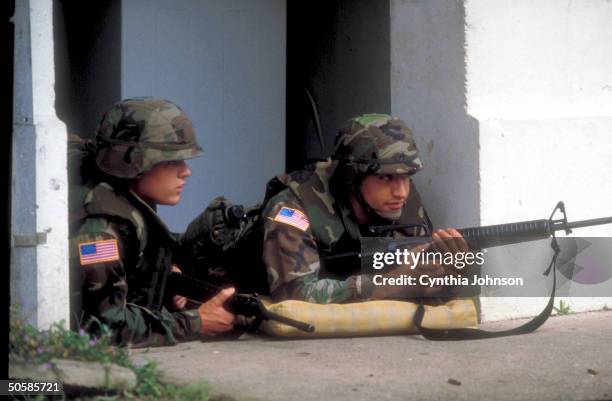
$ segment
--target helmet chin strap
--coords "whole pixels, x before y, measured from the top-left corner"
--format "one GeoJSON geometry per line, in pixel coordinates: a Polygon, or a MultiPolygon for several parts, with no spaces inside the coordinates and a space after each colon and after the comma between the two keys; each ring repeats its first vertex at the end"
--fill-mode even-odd
{"type": "Polygon", "coordinates": [[[389,221],[394,221],[399,219],[402,213],[402,209],[395,210],[390,212],[380,211],[372,208],[364,199],[359,187],[355,192],[355,196],[358,202],[371,217],[377,218],[382,218],[389,221]]]}
{"type": "Polygon", "coordinates": [[[384,219],[391,221],[395,221],[399,219],[401,215],[402,211],[402,209],[398,209],[396,210],[387,212],[379,211],[375,211],[378,215],[384,219]]]}

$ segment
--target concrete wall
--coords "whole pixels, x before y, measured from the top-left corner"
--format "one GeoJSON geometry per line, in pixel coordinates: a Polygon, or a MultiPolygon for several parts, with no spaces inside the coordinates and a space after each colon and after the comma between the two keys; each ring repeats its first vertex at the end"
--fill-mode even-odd
{"type": "MultiPolygon", "coordinates": [[[[476,0],[466,2],[466,17],[467,113],[480,120],[481,142],[480,157],[482,165],[481,189],[482,193],[481,213],[484,224],[498,218],[545,215],[557,199],[565,200],[571,218],[578,219],[610,214],[609,200],[612,195],[612,188],[607,177],[612,153],[612,23],[612,4],[607,1],[562,2],[550,0],[533,1],[499,1],[494,3],[476,0]]],[[[612,228],[603,226],[589,230],[589,234],[612,235],[612,228]]]]}
{"type": "Polygon", "coordinates": [[[12,175],[11,188],[11,302],[20,305],[22,313],[30,323],[40,328],[48,328],[53,322],[69,321],[68,236],[66,142],[66,126],[57,118],[54,107],[55,97],[54,85],[53,4],[51,0],[16,1],[15,18],[15,91],[13,123],[12,175]]]}
{"type": "MultiPolygon", "coordinates": [[[[425,172],[419,174],[417,181],[437,226],[488,224],[548,217],[557,200],[564,200],[571,220],[584,219],[612,215],[609,201],[612,191],[608,178],[612,153],[612,47],[612,4],[604,0],[576,2],[547,0],[535,1],[523,0],[501,1],[470,0],[465,2],[396,0],[391,2],[392,111],[406,118],[414,129],[426,166],[425,172]]],[[[483,298],[483,319],[493,320],[537,313],[546,301],[530,299],[483,298]]],[[[491,260],[512,261],[516,266],[540,268],[528,254],[511,254],[510,249],[499,249],[491,260]]],[[[572,298],[569,302],[574,311],[602,308],[610,299],[572,298]]],[[[612,236],[610,225],[576,231],[575,235],[612,236]]]]}
{"type": "Polygon", "coordinates": [[[122,2],[122,97],[150,95],[167,98],[179,104],[193,120],[199,141],[204,149],[204,156],[189,162],[194,174],[188,182],[179,207],[160,207],[160,213],[171,229],[182,231],[193,217],[203,209],[213,197],[223,194],[236,203],[252,204],[262,199],[267,180],[285,169],[285,121],[286,5],[284,0],[238,0],[221,2],[188,0],[176,1],[170,5],[165,1],[139,1],[122,2]]]}
{"type": "Polygon", "coordinates": [[[467,108],[468,113],[481,119],[542,119],[602,116],[610,116],[612,101],[612,4],[607,0],[565,1],[553,0],[497,0],[493,2],[485,0],[467,0],[466,4],[467,108]]]}
{"type": "MultiPolygon", "coordinates": [[[[481,196],[480,214],[482,223],[546,217],[557,200],[565,200],[570,219],[587,219],[611,214],[612,186],[609,182],[610,161],[612,157],[612,49],[612,4],[607,1],[499,1],[494,3],[478,0],[466,2],[466,20],[467,112],[478,119],[480,128],[481,196]]],[[[487,316],[491,319],[535,313],[544,302],[520,299],[512,302],[490,298],[487,316]]],[[[573,298],[568,301],[574,311],[596,309],[610,303],[610,299],[573,298]]],[[[612,229],[609,225],[576,231],[574,235],[612,236],[612,229]]],[[[525,266],[530,262],[527,254],[517,262],[525,266]]]]}
{"type": "Polygon", "coordinates": [[[391,0],[391,113],[404,119],[414,133],[425,168],[415,176],[415,181],[436,227],[471,226],[480,224],[479,207],[479,186],[478,127],[476,122],[465,113],[466,96],[465,91],[464,13],[462,2],[442,0],[422,1],[405,1],[391,0]]]}

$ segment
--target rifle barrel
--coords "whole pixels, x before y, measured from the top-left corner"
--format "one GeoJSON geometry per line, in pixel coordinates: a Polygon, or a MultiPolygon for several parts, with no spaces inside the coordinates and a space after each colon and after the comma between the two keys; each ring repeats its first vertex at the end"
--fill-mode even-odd
{"type": "MultiPolygon", "coordinates": [[[[606,224],[612,224],[612,216],[567,223],[566,219],[552,220],[543,219],[477,227],[473,227],[458,229],[468,243],[471,249],[480,249],[513,244],[549,238],[556,231],[606,224]]],[[[363,249],[359,252],[348,252],[323,256],[324,260],[357,257],[361,258],[369,256],[377,252],[393,251],[399,247],[406,247],[410,248],[417,245],[419,239],[423,242],[431,239],[427,237],[410,237],[401,239],[389,240],[383,247],[381,244],[369,245],[367,249],[363,249]]],[[[414,225],[388,225],[384,226],[374,226],[370,228],[370,233],[379,234],[398,228],[414,227],[414,225]]]]}
{"type": "Polygon", "coordinates": [[[542,219],[538,220],[534,220],[503,224],[487,226],[466,228],[458,230],[463,236],[472,248],[486,248],[517,243],[539,239],[544,239],[550,237],[551,233],[551,228],[548,220],[542,219]]]}
{"type": "Polygon", "coordinates": [[[544,219],[479,227],[460,229],[459,231],[473,248],[485,248],[511,244],[547,238],[551,236],[554,231],[564,230],[612,223],[612,217],[605,217],[574,222],[566,222],[562,220],[551,221],[544,219]]]}
{"type": "Polygon", "coordinates": [[[605,218],[600,218],[585,220],[569,223],[566,224],[566,227],[569,229],[585,227],[597,225],[610,224],[612,223],[612,217],[603,217],[605,218]]]}

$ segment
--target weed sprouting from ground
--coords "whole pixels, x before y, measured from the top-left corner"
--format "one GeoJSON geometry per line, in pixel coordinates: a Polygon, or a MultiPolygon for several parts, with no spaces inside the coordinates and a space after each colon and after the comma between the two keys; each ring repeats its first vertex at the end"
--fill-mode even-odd
{"type": "MultiPolygon", "coordinates": [[[[204,383],[197,383],[186,386],[177,386],[163,383],[159,381],[156,363],[150,362],[142,366],[135,366],[130,359],[127,349],[114,346],[110,330],[103,326],[99,336],[93,336],[83,330],[73,331],[66,328],[63,322],[57,323],[47,330],[40,330],[28,324],[21,318],[17,307],[11,306],[10,314],[9,350],[11,357],[17,358],[31,364],[47,364],[48,369],[53,367],[52,360],[56,358],[105,363],[112,363],[133,370],[137,377],[137,385],[132,389],[124,390],[112,395],[93,398],[100,400],[150,400],[175,401],[208,400],[208,386],[204,383]]],[[[19,399],[37,401],[47,399],[43,396],[33,396],[19,399]]]]}

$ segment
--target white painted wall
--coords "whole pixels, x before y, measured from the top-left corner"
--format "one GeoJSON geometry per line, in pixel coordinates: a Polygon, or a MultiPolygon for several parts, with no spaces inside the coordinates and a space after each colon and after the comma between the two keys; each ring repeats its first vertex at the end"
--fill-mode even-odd
{"type": "MultiPolygon", "coordinates": [[[[392,110],[414,128],[426,166],[417,181],[437,226],[490,224],[547,217],[558,200],[565,200],[570,221],[612,215],[612,186],[609,179],[612,154],[612,6],[609,1],[505,0],[498,1],[468,0],[464,2],[391,0],[392,110]]],[[[536,314],[544,306],[545,300],[497,298],[482,298],[483,319],[492,320],[536,314]]],[[[611,304],[610,298],[573,298],[569,301],[573,311],[596,309],[611,304]]],[[[533,256],[509,254],[509,250],[501,250],[503,259],[524,267],[534,264],[533,256]]],[[[602,226],[574,232],[582,236],[612,236],[612,226],[602,226]]]]}
{"type": "Polygon", "coordinates": [[[53,2],[49,0],[16,1],[15,19],[15,86],[13,142],[13,170],[11,194],[12,211],[11,278],[11,303],[20,305],[22,313],[30,323],[40,328],[48,328],[53,322],[69,322],[68,235],[68,195],[66,154],[66,127],[55,115],[53,19],[53,2]],[[30,237],[37,233],[46,234],[46,242],[32,246],[18,246],[19,238],[30,237]]]}
{"type": "MultiPolygon", "coordinates": [[[[612,115],[608,117],[593,117],[526,120],[485,120],[480,124],[481,202],[480,211],[483,224],[492,224],[520,219],[548,218],[557,201],[564,200],[569,220],[581,220],[612,215],[612,185],[610,178],[612,155],[612,115]]],[[[575,230],[578,236],[612,236],[612,225],[606,225],[575,230]]]]}
{"type": "Polygon", "coordinates": [[[584,0],[580,1],[564,0],[465,0],[466,20],[467,112],[483,121],[487,119],[540,119],[601,116],[612,116],[612,2],[605,0],[584,0]]]}
{"type": "Polygon", "coordinates": [[[169,3],[165,1],[132,0],[122,2],[122,97],[149,95],[164,97],[177,103],[193,120],[204,155],[189,162],[194,175],[189,180],[180,205],[174,208],[160,207],[160,213],[171,229],[182,231],[193,217],[203,209],[213,197],[223,194],[236,203],[252,204],[263,199],[266,181],[285,170],[285,77],[286,53],[286,4],[284,0],[248,0],[216,1],[182,0],[169,3]]]}
{"type": "MultiPolygon", "coordinates": [[[[491,2],[480,0],[468,0],[466,6],[466,111],[479,120],[480,191],[481,195],[480,213],[482,224],[544,217],[549,214],[556,201],[564,199],[570,220],[584,219],[612,215],[612,187],[609,178],[612,151],[612,3],[602,0],[576,2],[547,0],[533,1],[524,0],[491,2]]],[[[491,320],[536,314],[545,300],[485,298],[482,303],[485,320],[491,320]]],[[[611,303],[611,298],[567,298],[573,311],[598,309],[611,303]]],[[[612,229],[609,225],[574,231],[577,236],[612,236],[612,229]]],[[[531,263],[530,255],[518,255],[517,264],[527,266],[531,263]]]]}
{"type": "Polygon", "coordinates": [[[479,170],[477,124],[465,112],[465,74],[463,8],[461,2],[442,0],[417,1],[391,0],[391,113],[404,119],[414,133],[425,168],[415,176],[415,181],[436,227],[459,226],[457,227],[479,225],[479,199],[478,178],[479,170]]]}

